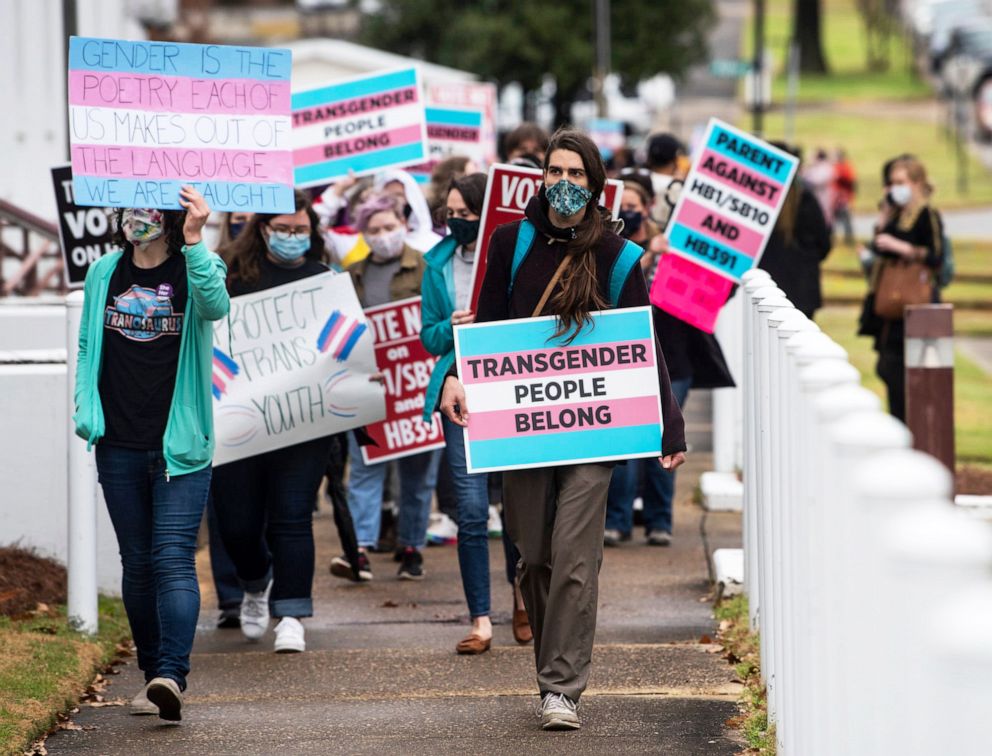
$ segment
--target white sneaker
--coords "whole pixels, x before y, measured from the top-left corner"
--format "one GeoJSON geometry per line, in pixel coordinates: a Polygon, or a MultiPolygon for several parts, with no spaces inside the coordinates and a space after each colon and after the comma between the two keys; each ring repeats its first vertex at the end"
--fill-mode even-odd
{"type": "Polygon", "coordinates": [[[454,543],[457,539],[458,528],[456,523],[447,515],[443,513],[438,513],[432,516],[432,522],[427,531],[427,540],[430,545],[442,545],[454,543]]]}
{"type": "Polygon", "coordinates": [[[285,617],[275,626],[275,633],[274,652],[279,653],[297,653],[305,651],[305,631],[303,625],[297,618],[285,617]]]}
{"type": "Polygon", "coordinates": [[[147,686],[146,691],[147,699],[158,708],[159,718],[170,721],[180,721],[183,702],[183,697],[178,684],[170,678],[156,677],[147,686]]]}
{"type": "Polygon", "coordinates": [[[501,538],[503,530],[502,521],[499,511],[495,506],[490,505],[489,507],[488,526],[488,536],[491,538],[501,538]]]}
{"type": "Polygon", "coordinates": [[[158,706],[151,702],[147,696],[148,684],[146,684],[139,693],[132,698],[129,705],[129,712],[133,715],[156,715],[160,712],[158,706]]]}
{"type": "Polygon", "coordinates": [[[269,596],[272,585],[271,580],[263,592],[253,593],[245,591],[240,612],[242,634],[248,640],[257,641],[264,635],[268,627],[270,615],[269,608],[269,596]]]}
{"type": "Polygon", "coordinates": [[[549,730],[568,730],[579,729],[581,725],[577,713],[577,704],[563,694],[557,693],[546,693],[542,701],[541,710],[542,729],[549,730]]]}

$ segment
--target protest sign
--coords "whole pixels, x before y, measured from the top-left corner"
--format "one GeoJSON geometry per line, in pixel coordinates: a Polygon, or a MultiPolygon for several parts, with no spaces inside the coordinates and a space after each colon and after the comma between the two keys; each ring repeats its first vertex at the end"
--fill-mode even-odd
{"type": "Polygon", "coordinates": [[[590,137],[599,148],[604,160],[608,160],[619,150],[624,148],[626,144],[624,125],[623,121],[614,119],[596,118],[590,120],[586,129],[590,137]]]}
{"type": "Polygon", "coordinates": [[[348,274],[329,272],[232,299],[230,316],[214,324],[213,383],[216,449],[213,464],[218,465],[362,426],[385,418],[384,390],[369,378],[376,372],[371,334],[348,274]]]}
{"type": "Polygon", "coordinates": [[[68,84],[71,157],[76,205],[180,209],[178,191],[186,183],[197,188],[213,210],[294,213],[290,108],[291,51],[281,49],[71,37],[68,84]]]}
{"type": "Polygon", "coordinates": [[[359,177],[388,168],[398,168],[424,162],[427,156],[425,114],[418,69],[409,68],[397,71],[364,76],[292,94],[295,181],[297,186],[305,187],[325,185],[352,172],[359,177]]]}
{"type": "Polygon", "coordinates": [[[51,168],[59,222],[60,243],[63,259],[66,284],[71,288],[83,287],[89,266],[103,255],[118,250],[112,239],[115,223],[113,210],[108,208],[80,207],[74,204],[71,167],[67,165],[51,168]]]}
{"type": "Polygon", "coordinates": [[[743,274],[757,264],[770,236],[798,166],[797,158],[716,119],[711,119],[701,142],[699,153],[688,175],[666,231],[671,251],[698,266],[699,270],[662,258],[652,291],[652,302],[661,308],[708,332],[712,332],[718,311],[731,287],[716,278],[721,277],[732,283],[739,282],[743,274]]]}
{"type": "MultiPolygon", "coordinates": [[[[470,310],[475,311],[486,268],[488,248],[493,231],[499,226],[523,218],[527,204],[539,190],[543,182],[543,172],[539,169],[503,164],[497,164],[490,167],[480,222],[479,243],[474,262],[472,296],[470,300],[470,310]]],[[[609,179],[599,202],[610,210],[614,218],[618,217],[622,195],[622,181],[609,179]]]]}
{"type": "Polygon", "coordinates": [[[487,165],[495,164],[498,160],[497,127],[497,88],[495,84],[484,82],[447,82],[430,84],[427,88],[427,102],[438,107],[447,107],[468,108],[481,111],[483,115],[482,126],[483,162],[487,165]]]}
{"type": "Polygon", "coordinates": [[[650,306],[593,313],[593,327],[587,327],[569,344],[553,336],[558,320],[553,316],[459,326],[455,328],[456,362],[470,412],[465,439],[468,471],[474,473],[661,456],[662,420],[653,323],[650,306]]]}
{"type": "Polygon", "coordinates": [[[366,430],[379,446],[362,446],[362,455],[366,464],[378,463],[444,447],[444,439],[439,414],[435,412],[431,423],[423,423],[422,416],[426,389],[437,358],[430,354],[420,341],[421,319],[421,297],[416,297],[366,309],[365,314],[373,336],[376,362],[385,379],[386,401],[386,420],[366,426],[366,430]]]}
{"type": "Polygon", "coordinates": [[[471,159],[481,169],[486,159],[486,152],[483,142],[482,133],[483,113],[479,110],[429,107],[425,108],[428,140],[428,159],[425,163],[411,167],[407,170],[420,183],[427,183],[436,165],[451,156],[462,156],[471,159]]]}

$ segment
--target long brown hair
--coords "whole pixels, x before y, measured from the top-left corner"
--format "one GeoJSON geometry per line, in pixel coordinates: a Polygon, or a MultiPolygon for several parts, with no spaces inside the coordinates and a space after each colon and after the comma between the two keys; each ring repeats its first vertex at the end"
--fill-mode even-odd
{"type": "MultiPolygon", "coordinates": [[[[267,253],[267,246],[263,234],[262,226],[268,223],[274,218],[287,213],[259,214],[254,216],[236,239],[219,251],[228,267],[228,282],[238,281],[248,285],[254,284],[260,279],[260,263],[267,253]]],[[[304,257],[319,262],[324,262],[325,244],[319,226],[319,219],[312,207],[309,196],[297,188],[294,192],[295,212],[305,210],[311,224],[311,245],[304,257]]]]}
{"type": "Polygon", "coordinates": [[[551,156],[557,150],[567,150],[577,153],[581,158],[592,196],[579,223],[574,229],[574,237],[566,244],[566,252],[572,259],[562,277],[560,289],[550,300],[551,308],[558,318],[558,326],[554,336],[560,337],[571,331],[565,343],[570,343],[592,319],[590,312],[607,308],[607,303],[600,293],[596,267],[596,252],[610,216],[598,203],[606,183],[606,170],[598,148],[588,136],[574,129],[560,128],[551,138],[546,152],[544,169],[546,176],[551,156]]]}

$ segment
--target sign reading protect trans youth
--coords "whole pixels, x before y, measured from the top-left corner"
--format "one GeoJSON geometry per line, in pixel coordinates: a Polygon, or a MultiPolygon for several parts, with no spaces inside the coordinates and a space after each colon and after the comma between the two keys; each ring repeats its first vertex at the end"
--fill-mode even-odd
{"type": "Polygon", "coordinates": [[[662,420],[651,307],[643,307],[593,313],[594,325],[586,328],[569,344],[553,337],[557,322],[554,316],[460,326],[455,328],[456,362],[469,409],[469,424],[465,437],[468,471],[474,473],[661,456],[662,420]]]}
{"type": "Polygon", "coordinates": [[[418,71],[416,67],[339,82],[325,87],[294,93],[292,97],[295,182],[300,187],[325,185],[352,172],[359,176],[390,168],[397,168],[422,163],[427,159],[427,144],[425,114],[418,71]]]}
{"type": "Polygon", "coordinates": [[[90,206],[180,209],[178,191],[186,183],[198,189],[213,210],[279,213],[294,211],[291,143],[290,98],[291,51],[278,49],[71,37],[68,84],[71,157],[76,205],[90,206]]]}

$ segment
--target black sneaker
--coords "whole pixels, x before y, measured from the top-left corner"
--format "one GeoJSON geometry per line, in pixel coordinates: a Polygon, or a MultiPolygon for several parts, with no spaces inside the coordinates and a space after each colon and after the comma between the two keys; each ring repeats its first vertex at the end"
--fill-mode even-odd
{"type": "Polygon", "coordinates": [[[403,552],[400,567],[398,571],[398,578],[402,580],[422,580],[425,574],[423,567],[423,558],[420,552],[414,547],[406,547],[403,552]]]}
{"type": "Polygon", "coordinates": [[[330,573],[336,577],[351,580],[355,582],[367,582],[372,580],[373,576],[368,558],[365,553],[359,553],[357,564],[357,576],[355,570],[345,556],[335,557],[330,564],[330,573]]]}
{"type": "Polygon", "coordinates": [[[216,629],[239,629],[241,624],[240,621],[240,604],[239,606],[220,610],[217,622],[216,629]]]}

